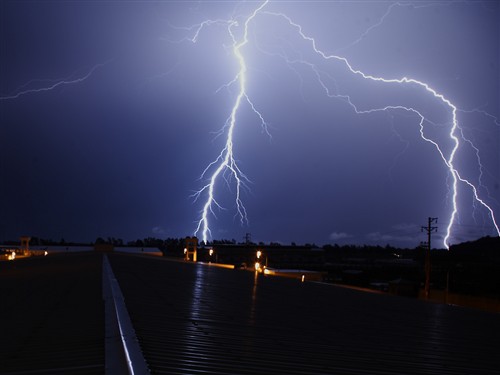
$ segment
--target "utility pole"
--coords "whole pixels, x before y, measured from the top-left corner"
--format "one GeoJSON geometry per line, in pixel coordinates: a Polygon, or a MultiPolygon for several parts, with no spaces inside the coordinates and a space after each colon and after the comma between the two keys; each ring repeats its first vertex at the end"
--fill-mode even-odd
{"type": "Polygon", "coordinates": [[[429,297],[430,289],[430,283],[431,261],[430,255],[431,245],[431,233],[437,231],[438,227],[432,225],[437,223],[438,218],[434,218],[428,217],[428,223],[426,227],[422,226],[420,231],[426,231],[428,236],[427,242],[422,242],[421,244],[425,249],[425,264],[424,268],[425,272],[425,277],[424,294],[426,299],[430,298],[429,297]]]}

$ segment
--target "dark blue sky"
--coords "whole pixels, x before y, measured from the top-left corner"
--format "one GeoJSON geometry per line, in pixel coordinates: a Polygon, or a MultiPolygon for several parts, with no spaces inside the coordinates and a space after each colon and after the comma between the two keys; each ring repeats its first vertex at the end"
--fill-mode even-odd
{"type": "MultiPolygon", "coordinates": [[[[248,22],[248,42],[240,50],[247,68],[245,92],[268,126],[268,135],[246,99],[237,109],[233,140],[233,156],[243,174],[250,180],[240,194],[248,216],[248,224],[241,226],[235,205],[236,180],[228,171],[216,180],[214,210],[208,217],[212,238],[241,239],[249,231],[254,241],[373,244],[414,247],[427,238],[420,230],[429,216],[439,218],[435,244],[440,248],[451,220],[449,244],[499,234],[494,222],[500,222],[500,137],[499,106],[500,8],[497,2],[269,2],[248,22]],[[352,69],[377,78],[392,79],[410,78],[421,83],[386,83],[353,73],[339,57],[346,58],[352,69]],[[457,182],[457,212],[453,215],[453,177],[465,180],[457,182]],[[457,149],[451,136],[455,106],[457,149]],[[452,156],[453,172],[437,150],[438,146],[448,162],[452,156]],[[477,188],[478,201],[466,180],[477,188]],[[425,118],[421,134],[420,115],[425,118]]],[[[200,180],[201,173],[222,152],[229,128],[220,133],[238,97],[241,64],[234,52],[234,43],[243,41],[245,20],[264,2],[228,2],[6,1],[0,7],[0,240],[15,239],[23,234],[48,238],[91,242],[98,236],[131,239],[147,237],[182,237],[194,233],[207,197],[203,193],[196,202],[190,195],[207,184],[214,167],[200,180]],[[206,20],[216,21],[199,28],[206,20]]]]}

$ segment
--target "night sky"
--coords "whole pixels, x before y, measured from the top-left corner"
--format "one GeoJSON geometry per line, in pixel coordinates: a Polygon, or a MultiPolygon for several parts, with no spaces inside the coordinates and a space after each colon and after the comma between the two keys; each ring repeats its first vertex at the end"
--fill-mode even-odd
{"type": "MultiPolygon", "coordinates": [[[[457,210],[447,243],[452,244],[498,234],[494,219],[500,224],[500,69],[500,6],[496,1],[386,2],[268,2],[248,23],[248,41],[240,50],[246,66],[246,94],[236,113],[232,153],[242,176],[249,178],[240,192],[249,222],[242,225],[236,207],[237,180],[227,169],[215,183],[215,202],[208,217],[212,239],[242,239],[249,231],[253,241],[289,243],[385,244],[414,248],[427,237],[421,230],[428,217],[438,217],[438,231],[433,235],[434,247],[441,247],[453,212],[453,182],[457,176],[475,186],[479,201],[469,183],[457,181],[457,210]],[[373,77],[396,80],[406,77],[422,83],[386,83],[354,74],[340,57],[347,59],[352,69],[373,77]],[[458,147],[449,135],[453,125],[453,105],[456,109],[458,147]],[[454,175],[446,164],[453,152],[454,175]]],[[[26,235],[71,241],[93,241],[98,237],[114,237],[129,240],[148,237],[183,237],[195,233],[207,197],[205,189],[196,201],[192,195],[208,183],[215,165],[202,177],[205,168],[219,156],[227,140],[229,118],[238,96],[241,67],[233,47],[244,38],[244,23],[263,2],[201,1],[5,1],[0,6],[0,242],[26,235]]]]}

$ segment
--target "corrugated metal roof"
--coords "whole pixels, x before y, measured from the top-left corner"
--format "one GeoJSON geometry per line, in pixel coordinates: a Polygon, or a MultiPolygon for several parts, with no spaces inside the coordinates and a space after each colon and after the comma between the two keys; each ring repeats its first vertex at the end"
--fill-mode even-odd
{"type": "Polygon", "coordinates": [[[146,359],[153,374],[404,374],[408,373],[429,374],[487,374],[500,373],[500,360],[497,354],[500,347],[500,318],[495,314],[391,296],[350,290],[327,285],[258,275],[245,271],[229,270],[197,264],[169,262],[157,259],[136,258],[113,255],[110,261],[121,286],[131,318],[146,359]]]}
{"type": "MultiPolygon", "coordinates": [[[[445,374],[500,374],[500,318],[497,314],[381,294],[375,294],[293,279],[265,276],[242,270],[232,270],[191,263],[168,261],[164,258],[118,254],[108,254],[111,266],[121,289],[132,324],[151,374],[445,374]]],[[[0,374],[110,374],[105,361],[104,303],[102,297],[102,254],[84,253],[29,259],[0,264],[0,374]]]]}

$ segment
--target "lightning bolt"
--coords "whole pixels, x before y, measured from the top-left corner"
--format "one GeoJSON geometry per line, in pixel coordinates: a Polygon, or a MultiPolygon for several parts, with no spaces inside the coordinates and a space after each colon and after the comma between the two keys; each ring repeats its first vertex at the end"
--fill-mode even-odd
{"type": "MultiPolygon", "coordinates": [[[[348,96],[344,96],[357,114],[367,114],[379,111],[386,111],[392,109],[397,109],[412,112],[419,116],[420,120],[419,124],[421,137],[424,141],[431,143],[436,149],[449,171],[452,177],[451,192],[452,211],[449,218],[443,243],[446,248],[449,248],[449,240],[451,236],[452,228],[455,222],[458,211],[457,199],[458,193],[458,183],[462,182],[472,190],[475,200],[487,210],[497,233],[500,237],[500,230],[495,217],[493,209],[481,198],[475,185],[467,179],[461,176],[460,172],[455,166],[455,157],[460,145],[460,140],[457,134],[460,130],[457,117],[458,108],[447,98],[443,94],[439,93],[427,83],[409,77],[395,78],[389,78],[379,77],[364,73],[360,70],[354,68],[350,62],[344,57],[336,55],[327,55],[317,47],[315,39],[305,34],[300,25],[294,22],[286,15],[279,13],[269,13],[276,16],[283,17],[291,26],[295,28],[303,39],[310,42],[311,46],[315,53],[325,60],[337,60],[344,64],[350,73],[361,77],[366,80],[391,84],[409,84],[421,88],[448,107],[451,114],[451,125],[448,137],[452,140],[453,146],[449,156],[446,157],[439,144],[424,135],[424,128],[423,124],[426,119],[422,113],[412,107],[398,106],[388,106],[381,108],[366,110],[360,110],[353,104],[348,96]]],[[[480,167],[481,164],[478,157],[480,167]]]]}
{"type": "Polygon", "coordinates": [[[30,94],[41,93],[51,91],[56,89],[60,87],[78,84],[90,78],[97,69],[101,68],[110,62],[112,60],[108,60],[108,61],[94,65],[87,73],[80,77],[71,79],[70,78],[57,80],[39,79],[32,80],[20,87],[12,94],[5,96],[0,96],[0,100],[10,100],[17,99],[23,96],[30,94]],[[41,87],[35,88],[25,88],[30,86],[34,83],[38,83],[39,82],[50,82],[49,84],[41,87]]]}
{"type": "Polygon", "coordinates": [[[410,7],[414,9],[433,7],[445,5],[450,5],[457,0],[450,0],[452,1],[439,2],[435,3],[423,4],[415,4],[409,3],[395,2],[389,5],[386,10],[384,14],[380,17],[378,21],[369,27],[355,40],[348,45],[344,47],[340,48],[336,50],[337,53],[345,50],[350,48],[359,43],[364,39],[375,29],[383,25],[385,21],[393,11],[393,8],[398,7],[400,8],[405,7],[410,7]]]}
{"type": "MultiPolygon", "coordinates": [[[[325,91],[326,95],[346,101],[358,115],[368,115],[376,112],[403,111],[417,115],[421,139],[433,146],[446,167],[451,178],[450,191],[451,211],[446,228],[443,245],[449,249],[449,243],[459,210],[457,201],[459,184],[463,184],[470,189],[476,202],[487,210],[496,232],[500,237],[500,232],[493,209],[481,198],[477,187],[468,179],[463,176],[455,164],[455,158],[462,142],[468,143],[476,150],[476,158],[480,167],[480,180],[482,175],[482,165],[479,156],[479,151],[471,142],[465,138],[459,125],[457,114],[460,110],[451,100],[427,83],[407,76],[399,78],[389,78],[368,74],[356,68],[344,57],[334,54],[327,54],[317,47],[317,43],[315,39],[304,32],[302,26],[285,14],[262,10],[270,1],[265,1],[260,5],[246,18],[243,28],[243,35],[239,41],[235,36],[234,29],[238,24],[235,20],[226,21],[222,20],[210,21],[205,21],[196,27],[188,28],[197,30],[191,41],[195,43],[201,30],[205,27],[215,24],[226,24],[230,35],[233,41],[233,54],[239,64],[239,72],[233,80],[227,86],[238,83],[239,91],[226,124],[227,134],[225,146],[215,161],[209,164],[202,174],[202,179],[213,169],[207,183],[193,195],[198,200],[204,195],[205,201],[194,235],[201,233],[205,243],[211,234],[209,223],[210,213],[215,217],[214,206],[222,208],[215,199],[215,191],[217,180],[227,172],[236,181],[236,209],[242,223],[248,221],[246,210],[241,200],[240,190],[248,180],[238,167],[234,158],[233,139],[235,128],[237,124],[237,115],[242,103],[246,101],[265,126],[264,117],[258,112],[248,96],[246,90],[246,80],[247,64],[243,52],[243,48],[248,42],[249,25],[259,14],[263,14],[284,19],[310,47],[312,51],[324,61],[333,61],[342,64],[351,75],[360,77],[365,80],[387,85],[409,86],[422,91],[444,106],[449,112],[451,125],[447,136],[452,145],[451,150],[447,154],[438,142],[425,135],[424,128],[425,123],[433,123],[422,112],[412,106],[394,105],[389,105],[377,108],[361,109],[352,101],[349,95],[335,93],[331,92],[322,78],[321,73],[313,63],[300,59],[290,60],[282,53],[278,52],[272,53],[282,57],[290,68],[293,63],[301,63],[311,67],[319,83],[325,91]]],[[[387,10],[380,20],[357,39],[353,44],[357,43],[366,36],[370,29],[380,26],[395,6],[402,3],[393,3],[387,10]]]]}
{"type": "Polygon", "coordinates": [[[236,210],[242,224],[248,221],[247,211],[241,199],[241,190],[249,180],[242,172],[235,161],[233,150],[233,137],[237,121],[238,112],[241,106],[242,102],[246,101],[265,127],[265,121],[263,117],[255,107],[246,92],[246,80],[247,66],[246,61],[242,52],[243,47],[248,43],[248,31],[250,23],[269,1],[265,1],[248,16],[244,22],[243,27],[243,35],[239,41],[236,35],[235,30],[239,24],[236,20],[226,21],[205,21],[198,27],[192,41],[196,42],[200,32],[203,27],[213,24],[227,24],[227,30],[233,42],[232,49],[234,55],[239,65],[239,70],[235,77],[227,86],[235,84],[239,84],[239,89],[233,106],[225,125],[227,128],[227,135],[225,145],[216,160],[209,164],[202,174],[201,178],[208,174],[209,170],[215,168],[206,184],[192,196],[197,200],[204,193],[206,193],[206,199],[194,235],[201,233],[203,241],[206,243],[211,235],[209,224],[209,215],[212,214],[215,216],[214,207],[222,208],[215,198],[215,188],[218,181],[221,176],[228,182],[227,177],[223,174],[228,173],[235,181],[236,188],[235,197],[236,210]]]}

